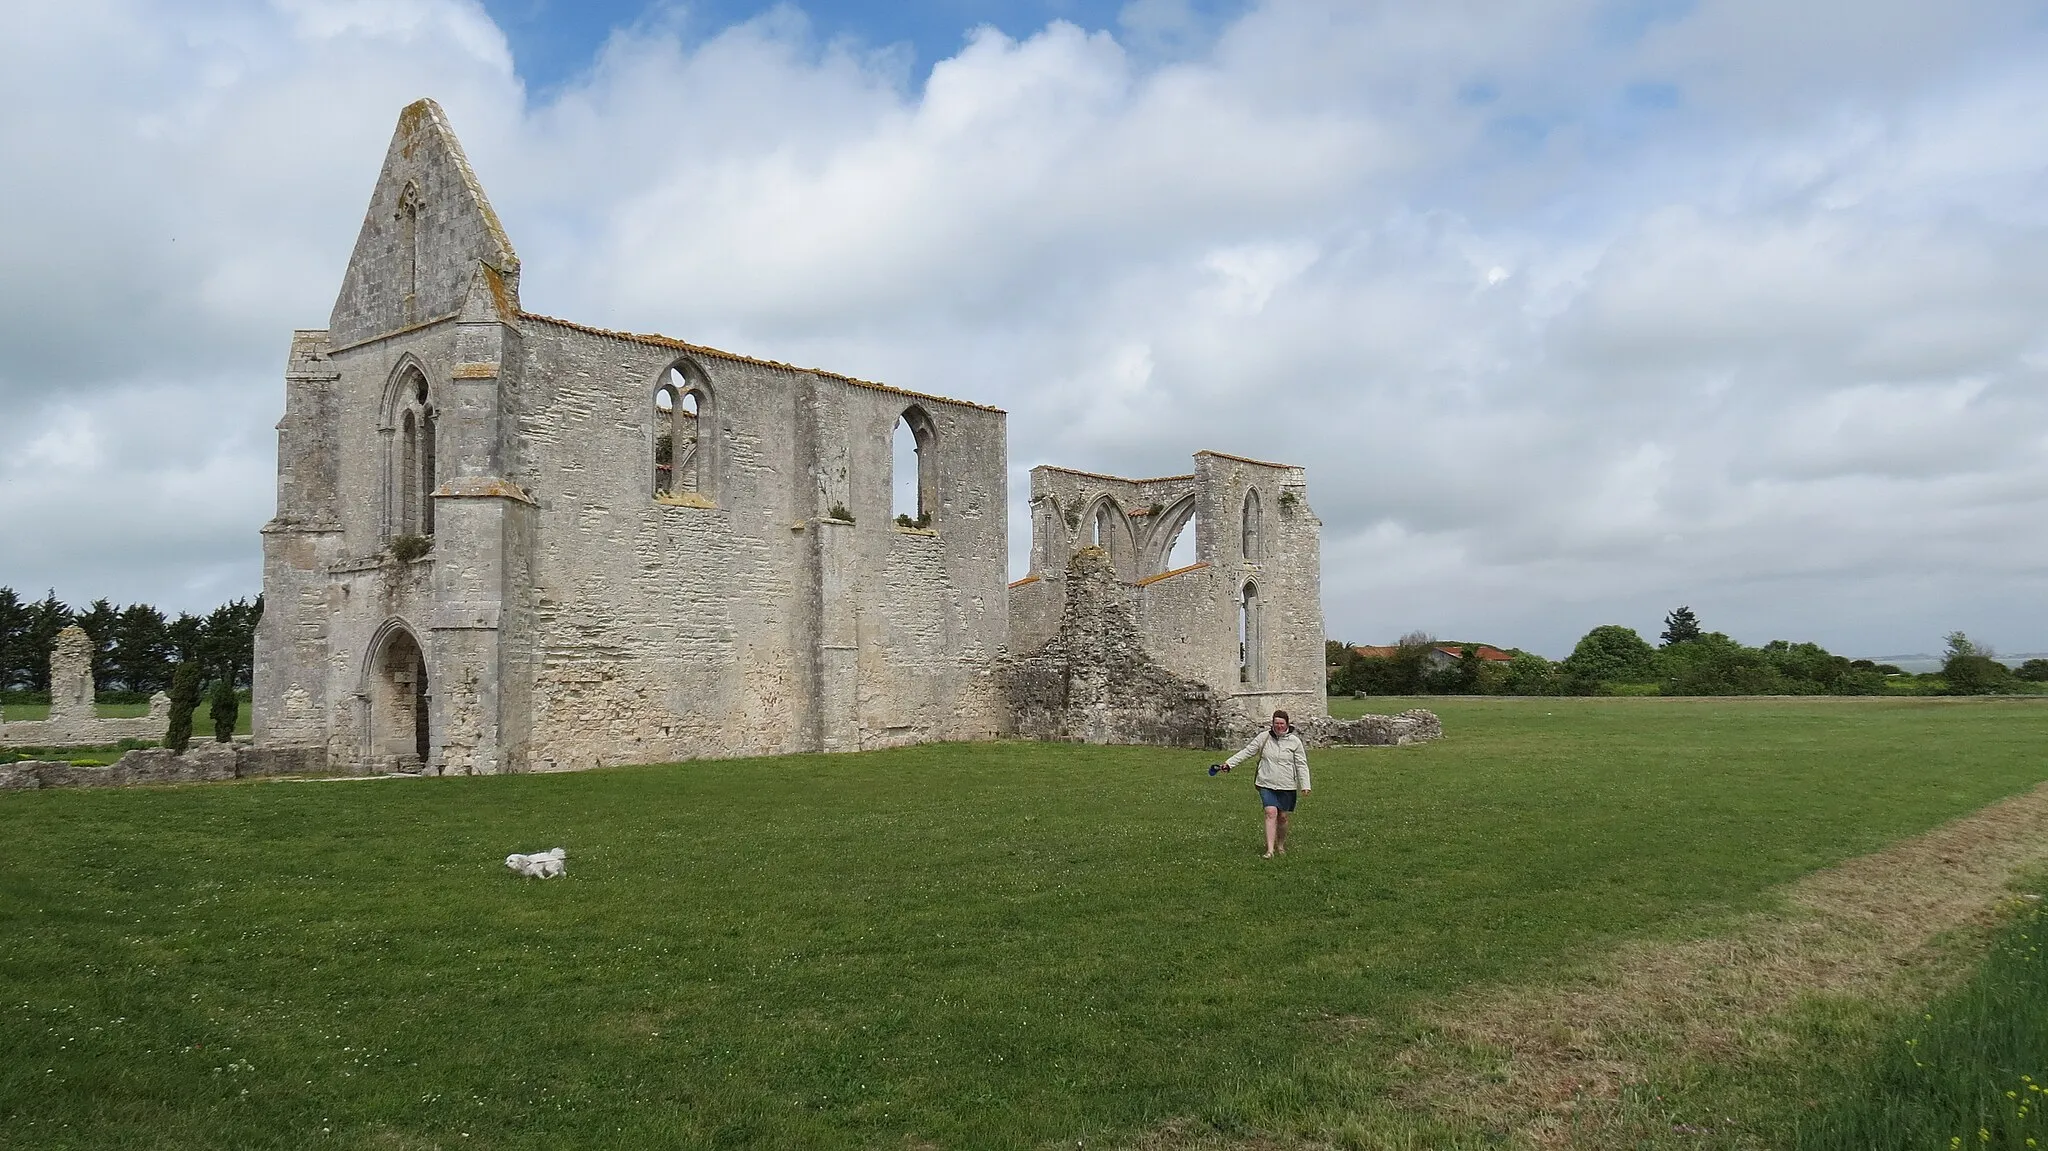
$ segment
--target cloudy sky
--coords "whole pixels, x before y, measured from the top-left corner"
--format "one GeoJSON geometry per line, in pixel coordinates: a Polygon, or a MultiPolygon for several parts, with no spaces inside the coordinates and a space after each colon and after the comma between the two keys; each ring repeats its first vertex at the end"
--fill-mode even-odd
{"type": "MultiPolygon", "coordinates": [[[[1416,628],[1563,655],[1589,626],[1623,622],[1653,637],[1673,605],[1747,642],[1808,638],[1857,656],[1933,650],[1955,628],[2008,652],[2048,650],[2048,3],[1999,0],[1536,0],[1434,3],[1027,0],[783,4],[432,0],[0,0],[0,585],[196,610],[257,589],[289,330],[323,324],[399,107],[424,94],[442,102],[522,256],[528,309],[832,369],[1008,408],[1014,496],[1042,461],[1137,476],[1182,472],[1200,447],[1304,464],[1322,522],[1325,615],[1331,637],[1379,643],[1416,628]]],[[[1013,502],[1013,568],[1021,569],[1028,520],[1013,502]]]]}

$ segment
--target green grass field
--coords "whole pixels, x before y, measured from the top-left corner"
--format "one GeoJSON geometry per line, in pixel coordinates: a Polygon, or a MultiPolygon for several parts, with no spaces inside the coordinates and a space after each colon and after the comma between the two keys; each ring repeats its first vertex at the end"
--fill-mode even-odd
{"type": "MultiPolygon", "coordinates": [[[[3,709],[7,722],[47,720],[49,704],[9,704],[3,709]]],[[[137,718],[148,714],[148,704],[102,704],[95,706],[96,714],[102,718],[137,718]]],[[[212,732],[210,704],[202,697],[194,711],[193,730],[203,736],[210,736],[212,732]]],[[[251,716],[250,705],[245,693],[237,717],[237,734],[249,734],[251,730],[251,716]]]]}
{"type": "Polygon", "coordinates": [[[970,745],[489,779],[264,783],[0,795],[0,1108],[0,1145],[48,1147],[1028,1147],[1117,1145],[1176,1119],[1216,1133],[1372,1145],[1387,1061],[1417,1008],[1475,985],[1540,979],[1618,939],[1709,931],[1798,875],[1921,830],[2048,778],[2048,707],[2035,700],[1437,700],[1448,738],[1416,748],[1321,750],[1290,856],[1265,862],[1249,780],[1205,775],[1206,753],[1030,744],[970,745]],[[508,851],[568,847],[568,879],[522,883],[500,865],[508,851]]]}

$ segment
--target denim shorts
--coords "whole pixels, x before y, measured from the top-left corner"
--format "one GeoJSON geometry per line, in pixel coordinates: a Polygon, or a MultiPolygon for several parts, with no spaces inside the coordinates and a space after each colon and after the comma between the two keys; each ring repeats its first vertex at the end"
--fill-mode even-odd
{"type": "Polygon", "coordinates": [[[1263,807],[1272,807],[1284,812],[1291,812],[1295,810],[1297,795],[1297,791],[1293,789],[1273,789],[1258,785],[1257,789],[1263,807]]]}

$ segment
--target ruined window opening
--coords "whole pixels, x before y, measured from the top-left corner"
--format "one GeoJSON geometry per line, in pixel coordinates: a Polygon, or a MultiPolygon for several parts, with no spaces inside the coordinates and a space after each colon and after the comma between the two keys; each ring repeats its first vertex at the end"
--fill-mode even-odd
{"type": "Polygon", "coordinates": [[[420,503],[419,517],[422,535],[433,536],[435,529],[435,492],[438,486],[436,463],[436,416],[431,406],[422,410],[420,433],[421,438],[420,503]]]}
{"type": "Polygon", "coordinates": [[[1110,503],[1105,502],[1097,507],[1091,527],[1091,543],[1095,546],[1108,549],[1114,537],[1114,522],[1110,503]]]}
{"type": "Polygon", "coordinates": [[[1169,546],[1162,570],[1172,571],[1197,563],[1198,550],[1194,516],[1190,516],[1181,525],[1169,546]]]}
{"type": "Polygon", "coordinates": [[[654,495],[707,494],[709,486],[704,454],[708,392],[677,366],[667,370],[654,396],[653,487],[654,495]]]}
{"type": "Polygon", "coordinates": [[[418,535],[416,515],[419,507],[418,476],[419,443],[418,426],[413,411],[409,409],[403,413],[401,425],[400,489],[399,496],[400,516],[399,535],[418,535]]]}
{"type": "Polygon", "coordinates": [[[891,484],[891,511],[895,523],[902,527],[927,528],[932,526],[937,512],[935,429],[929,416],[920,407],[912,406],[904,411],[893,425],[891,448],[892,473],[891,484]]]}
{"type": "Polygon", "coordinates": [[[1255,489],[1247,492],[1243,512],[1242,547],[1244,559],[1253,563],[1262,557],[1261,516],[1258,493],[1255,489]]]}
{"type": "Polygon", "coordinates": [[[658,497],[673,491],[674,417],[678,396],[672,387],[664,385],[654,395],[654,425],[652,493],[658,497]]]}
{"type": "Polygon", "coordinates": [[[1261,616],[1258,592],[1255,584],[1247,583],[1242,590],[1238,623],[1240,664],[1240,683],[1256,686],[1263,682],[1262,635],[1261,616]]]}

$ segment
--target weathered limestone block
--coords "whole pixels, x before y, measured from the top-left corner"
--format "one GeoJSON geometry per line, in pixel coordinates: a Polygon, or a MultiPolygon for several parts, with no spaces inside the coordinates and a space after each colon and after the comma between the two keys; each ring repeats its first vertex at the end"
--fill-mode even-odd
{"type": "Polygon", "coordinates": [[[258,747],[235,745],[235,774],[237,778],[246,778],[288,775],[325,774],[329,769],[325,747],[258,747]]]}
{"type": "Polygon", "coordinates": [[[59,631],[50,661],[50,702],[49,723],[58,727],[96,719],[94,708],[95,688],[91,674],[92,640],[82,628],[74,624],[59,631]]]}

